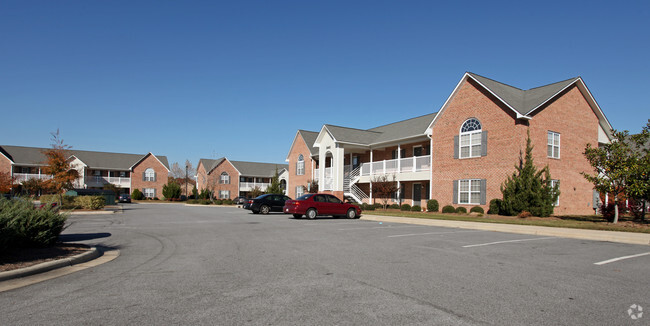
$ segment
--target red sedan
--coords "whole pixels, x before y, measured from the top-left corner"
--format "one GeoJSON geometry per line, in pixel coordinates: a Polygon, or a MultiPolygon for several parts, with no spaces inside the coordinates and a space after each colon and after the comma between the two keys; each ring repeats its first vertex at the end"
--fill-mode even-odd
{"type": "Polygon", "coordinates": [[[294,218],[300,218],[304,215],[310,219],[314,219],[318,216],[330,215],[333,216],[344,216],[351,219],[358,218],[361,216],[361,210],[359,206],[342,202],[341,200],[334,196],[329,194],[308,194],[300,197],[295,200],[287,200],[283,208],[283,212],[287,214],[293,214],[294,218]]]}

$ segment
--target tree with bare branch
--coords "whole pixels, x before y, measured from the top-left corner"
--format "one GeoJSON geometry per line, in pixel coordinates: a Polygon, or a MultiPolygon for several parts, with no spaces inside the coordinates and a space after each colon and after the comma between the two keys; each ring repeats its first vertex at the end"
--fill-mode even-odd
{"type": "Polygon", "coordinates": [[[391,181],[387,175],[378,175],[373,178],[372,183],[372,192],[375,197],[380,199],[384,209],[386,209],[388,202],[393,194],[399,191],[400,189],[397,185],[394,174],[391,181]]]}
{"type": "Polygon", "coordinates": [[[52,179],[47,180],[47,185],[51,190],[59,195],[59,207],[62,203],[62,194],[67,189],[71,189],[74,181],[79,177],[78,171],[71,166],[68,160],[70,146],[64,143],[63,139],[60,136],[58,128],[57,131],[51,133],[52,144],[50,149],[43,152],[46,158],[44,170],[46,174],[52,175],[52,179]]]}

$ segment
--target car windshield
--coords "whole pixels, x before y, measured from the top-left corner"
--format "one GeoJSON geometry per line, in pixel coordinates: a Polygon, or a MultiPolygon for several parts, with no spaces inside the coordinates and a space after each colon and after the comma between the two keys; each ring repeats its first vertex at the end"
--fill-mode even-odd
{"type": "Polygon", "coordinates": [[[261,195],[255,198],[256,199],[262,199],[270,195],[266,194],[263,194],[265,195],[261,195]]]}
{"type": "Polygon", "coordinates": [[[297,200],[306,200],[313,196],[313,194],[307,194],[305,195],[304,195],[296,199],[297,200]]]}

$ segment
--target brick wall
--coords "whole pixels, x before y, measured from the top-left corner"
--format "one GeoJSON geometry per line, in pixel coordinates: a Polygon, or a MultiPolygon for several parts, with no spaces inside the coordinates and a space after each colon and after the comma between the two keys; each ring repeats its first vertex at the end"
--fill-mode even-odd
{"type": "Polygon", "coordinates": [[[208,189],[214,192],[213,194],[215,198],[219,198],[219,191],[230,191],[229,199],[233,199],[239,196],[239,173],[233,165],[227,160],[223,160],[210,174],[208,180],[208,189]],[[230,180],[230,184],[222,184],[218,182],[220,182],[221,174],[224,172],[228,173],[230,180]]]}
{"type": "MultiPolygon", "coordinates": [[[[312,161],[308,145],[306,143],[300,134],[297,134],[293,146],[289,155],[289,166],[288,170],[289,172],[289,181],[287,187],[287,196],[296,199],[296,187],[300,185],[303,186],[307,186],[312,177],[312,161]],[[296,175],[296,163],[298,162],[298,158],[302,153],[305,163],[305,171],[304,175],[296,175]]],[[[316,164],[314,161],[314,168],[316,168],[316,164]]],[[[303,193],[307,193],[306,188],[303,193]]]]}
{"type": "Polygon", "coordinates": [[[152,188],[156,189],[155,194],[157,198],[163,199],[162,188],[167,182],[168,178],[168,171],[164,165],[156,158],[153,155],[149,154],[146,158],[133,168],[133,172],[131,174],[131,193],[134,189],[138,189],[144,193],[144,188],[152,188]],[[143,173],[147,168],[152,168],[156,174],[156,181],[143,181],[143,173]]]}
{"type": "Polygon", "coordinates": [[[11,174],[11,161],[3,155],[0,155],[0,172],[8,173],[11,174]]]}
{"type": "Polygon", "coordinates": [[[197,167],[197,189],[199,193],[204,189],[206,189],[208,184],[208,179],[209,177],[205,167],[201,161],[197,167]]]}

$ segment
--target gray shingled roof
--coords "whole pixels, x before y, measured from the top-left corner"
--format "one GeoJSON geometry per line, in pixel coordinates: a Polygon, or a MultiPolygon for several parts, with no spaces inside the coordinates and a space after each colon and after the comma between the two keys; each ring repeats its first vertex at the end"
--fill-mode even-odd
{"type": "Polygon", "coordinates": [[[344,127],[326,124],[325,126],[335,139],[340,142],[345,142],[361,144],[370,144],[381,135],[379,132],[344,127]]]}
{"type": "Polygon", "coordinates": [[[393,123],[366,130],[357,129],[331,125],[325,125],[332,135],[337,141],[369,145],[375,144],[424,135],[429,125],[438,113],[433,113],[393,123]]]}
{"type": "Polygon", "coordinates": [[[319,133],[317,132],[302,130],[298,130],[298,133],[300,133],[303,139],[307,145],[310,151],[311,156],[312,155],[318,155],[319,151],[319,149],[318,148],[313,146],[316,140],[319,133]]]}
{"type": "Polygon", "coordinates": [[[222,158],[216,159],[200,159],[199,161],[199,165],[202,163],[205,169],[208,173],[212,170],[218,165],[225,159],[223,156],[222,158]]]}
{"type": "Polygon", "coordinates": [[[270,177],[274,176],[277,167],[278,173],[283,169],[288,169],[288,164],[262,163],[255,162],[235,161],[230,161],[236,169],[240,172],[242,176],[261,177],[270,177]]]}
{"type": "Polygon", "coordinates": [[[527,90],[523,90],[473,73],[467,73],[490,90],[520,114],[527,115],[532,110],[549,99],[567,86],[576,81],[579,77],[572,78],[551,84],[527,90]]]}
{"type": "MultiPolygon", "coordinates": [[[[135,154],[117,153],[88,151],[72,149],[68,151],[70,155],[73,155],[90,167],[88,168],[99,169],[128,170],[148,154],[135,154]]],[[[46,159],[42,152],[50,148],[41,148],[5,145],[0,145],[2,152],[10,158],[15,164],[24,165],[43,165],[46,159]]],[[[164,166],[169,169],[168,161],[166,156],[156,156],[164,166]]]]}

